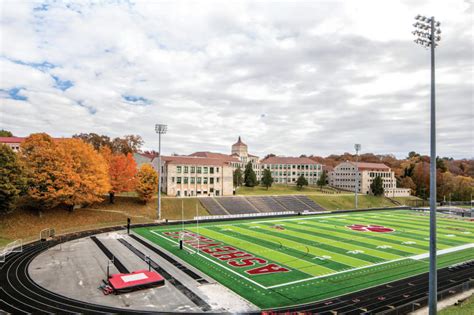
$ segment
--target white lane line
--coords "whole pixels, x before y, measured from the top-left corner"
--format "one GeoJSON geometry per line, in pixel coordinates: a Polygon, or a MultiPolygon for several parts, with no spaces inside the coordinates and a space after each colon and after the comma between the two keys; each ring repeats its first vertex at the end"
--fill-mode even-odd
{"type": "MultiPolygon", "coordinates": [[[[418,260],[423,259],[429,257],[429,253],[407,257],[397,259],[365,266],[346,270],[330,274],[312,277],[312,278],[303,279],[285,283],[271,286],[266,288],[271,289],[308,281],[327,277],[341,274],[354,271],[368,268],[386,264],[404,260],[412,259],[413,260],[418,260]]],[[[471,244],[467,244],[455,247],[437,251],[437,256],[470,248],[474,248],[474,243],[469,243],[471,244]]]]}

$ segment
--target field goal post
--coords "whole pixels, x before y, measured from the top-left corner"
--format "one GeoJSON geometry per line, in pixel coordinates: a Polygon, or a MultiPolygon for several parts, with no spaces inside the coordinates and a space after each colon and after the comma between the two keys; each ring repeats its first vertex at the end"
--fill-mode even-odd
{"type": "Polygon", "coordinates": [[[22,239],[18,239],[6,245],[0,252],[0,263],[4,263],[8,254],[13,253],[22,252],[23,248],[23,244],[22,239]]]}
{"type": "Polygon", "coordinates": [[[45,241],[49,239],[54,237],[55,235],[55,229],[53,228],[47,228],[40,231],[40,241],[45,241]]]}
{"type": "Polygon", "coordinates": [[[179,234],[179,239],[180,243],[183,242],[183,249],[185,249],[188,253],[192,254],[196,254],[198,251],[198,249],[192,249],[188,248],[184,242],[184,241],[189,240],[194,240],[198,239],[194,236],[188,235],[190,234],[186,231],[180,231],[179,234]]]}

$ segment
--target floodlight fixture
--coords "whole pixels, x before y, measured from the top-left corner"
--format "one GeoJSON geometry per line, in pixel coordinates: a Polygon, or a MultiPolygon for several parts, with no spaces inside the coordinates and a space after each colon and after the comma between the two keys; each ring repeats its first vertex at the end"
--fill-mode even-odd
{"type": "Polygon", "coordinates": [[[157,212],[158,220],[161,220],[161,190],[162,180],[163,178],[162,173],[163,169],[161,161],[161,136],[162,134],[166,134],[167,130],[167,125],[163,124],[155,124],[155,132],[158,134],[159,138],[159,144],[158,155],[159,153],[158,165],[157,169],[158,173],[158,207],[157,212]]]}
{"type": "Polygon", "coordinates": [[[436,162],[436,117],[435,94],[435,49],[440,41],[441,37],[440,22],[436,21],[434,17],[429,18],[419,15],[414,18],[418,21],[428,22],[426,23],[415,22],[414,26],[416,30],[413,35],[417,36],[415,43],[431,49],[431,98],[430,147],[430,226],[429,257],[430,261],[429,266],[429,315],[436,315],[437,309],[437,273],[436,258],[437,254],[436,247],[436,162]],[[426,30],[429,32],[422,32],[419,30],[426,30]]]}

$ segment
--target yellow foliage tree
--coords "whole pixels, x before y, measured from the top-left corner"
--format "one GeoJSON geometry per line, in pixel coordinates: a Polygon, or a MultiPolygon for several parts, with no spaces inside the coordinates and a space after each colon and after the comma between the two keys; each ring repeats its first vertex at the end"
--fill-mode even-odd
{"type": "Polygon", "coordinates": [[[145,203],[146,203],[157,193],[158,177],[157,173],[151,165],[147,164],[143,164],[140,168],[137,174],[136,191],[140,199],[145,203]]]}
{"type": "Polygon", "coordinates": [[[27,194],[35,207],[43,210],[63,204],[68,206],[72,210],[74,206],[92,203],[101,200],[102,195],[106,193],[109,189],[107,164],[101,155],[89,145],[78,139],[69,139],[53,140],[48,134],[31,134],[21,145],[21,157],[26,167],[29,188],[27,194]]]}

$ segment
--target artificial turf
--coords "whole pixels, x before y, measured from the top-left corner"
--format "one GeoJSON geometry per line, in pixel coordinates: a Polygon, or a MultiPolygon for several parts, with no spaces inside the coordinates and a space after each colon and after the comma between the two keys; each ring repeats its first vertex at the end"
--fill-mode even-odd
{"type": "MultiPolygon", "coordinates": [[[[183,230],[208,238],[200,243],[201,249],[197,252],[195,237],[189,236],[184,239],[189,241],[184,250],[179,249],[176,233],[183,229],[181,225],[139,228],[134,231],[189,263],[261,308],[267,309],[313,302],[408,277],[428,271],[427,257],[419,256],[428,253],[429,218],[421,213],[405,210],[391,210],[353,213],[336,215],[305,216],[202,223],[198,224],[185,224],[183,230]],[[223,260],[213,256],[211,252],[228,245],[228,250],[240,250],[242,256],[249,255],[258,259],[252,260],[252,266],[238,267],[234,264],[244,264],[246,257],[223,260]],[[354,230],[348,227],[355,224],[384,226],[393,230],[385,233],[354,230]],[[252,274],[252,270],[270,264],[277,264],[279,272],[252,274]]],[[[440,217],[438,219],[438,251],[474,243],[474,222],[440,217]]],[[[440,255],[437,262],[439,268],[474,258],[474,246],[465,248],[440,255]]]]}

